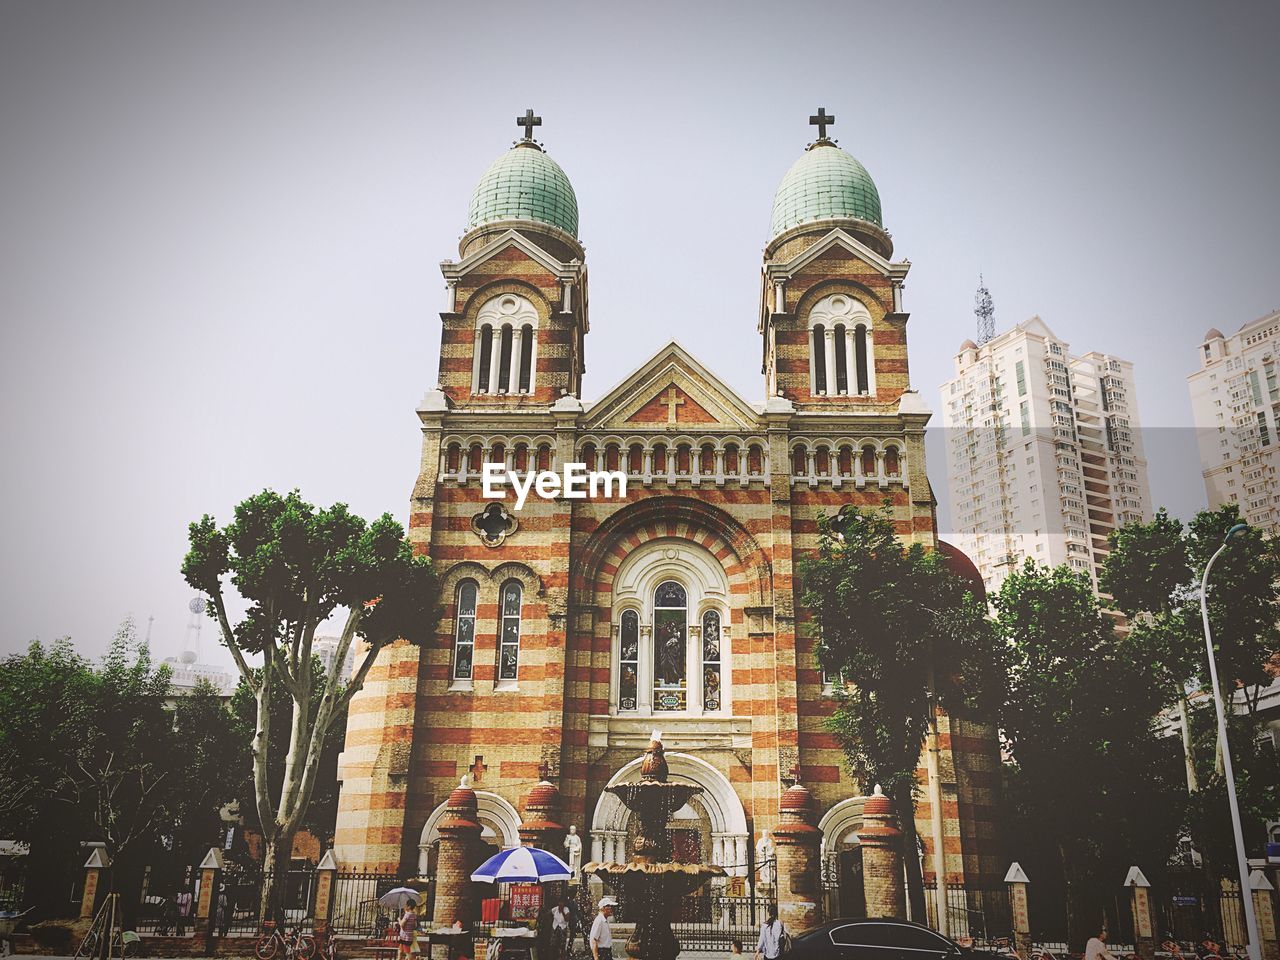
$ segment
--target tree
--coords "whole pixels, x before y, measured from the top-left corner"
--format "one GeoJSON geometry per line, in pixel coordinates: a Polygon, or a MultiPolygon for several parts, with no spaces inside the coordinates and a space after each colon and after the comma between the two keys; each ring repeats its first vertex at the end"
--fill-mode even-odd
{"type": "Polygon", "coordinates": [[[0,668],[0,754],[11,775],[0,782],[0,832],[31,844],[29,900],[45,915],[65,908],[61,886],[67,867],[78,868],[82,841],[102,841],[111,864],[107,888],[122,892],[126,913],[136,904],[143,867],[172,849],[179,830],[194,823],[196,809],[214,812],[229,798],[226,766],[200,759],[217,750],[229,727],[230,716],[211,691],[179,700],[176,709],[170,706],[169,668],[153,664],[146,644],[138,640],[132,620],[125,620],[98,668],[77,654],[67,640],[47,647],[34,642],[25,654],[8,658],[0,668]]]}
{"type": "MultiPolygon", "coordinates": [[[[301,826],[323,840],[332,833],[336,817],[338,797],[337,760],[345,738],[346,716],[345,710],[331,725],[324,742],[315,788],[301,826]]],[[[254,797],[253,764],[250,746],[256,725],[257,700],[251,688],[241,680],[231,699],[230,708],[235,729],[233,740],[242,755],[242,762],[238,766],[245,774],[236,789],[237,804],[249,824],[260,831],[254,797]]],[[[278,794],[282,786],[287,742],[277,737],[272,741],[268,765],[271,793],[278,794]]],[[[271,727],[279,729],[292,721],[292,699],[278,684],[271,695],[271,727]]],[[[312,675],[312,710],[318,710],[325,688],[325,672],[319,658],[313,658],[312,675]]]]}
{"type": "MultiPolygon", "coordinates": [[[[905,548],[897,537],[889,507],[864,512],[848,504],[835,516],[818,517],[818,551],[798,564],[804,590],[801,601],[810,616],[819,644],[819,658],[827,673],[840,679],[834,686],[837,707],[828,722],[864,792],[877,782],[894,802],[907,850],[915,850],[915,795],[917,766],[936,708],[990,710],[1002,683],[1003,663],[982,603],[969,592],[967,583],[949,572],[941,555],[916,542],[905,548]]],[[[923,884],[917,857],[906,855],[908,886],[914,916],[924,915],[923,884]]]]}
{"type": "Polygon", "coordinates": [[[1000,722],[1019,785],[1019,805],[1040,836],[1053,838],[1066,889],[1069,939],[1082,944],[1088,926],[1096,922],[1104,906],[1097,892],[1116,882],[1130,863],[1164,864],[1175,842],[1186,796],[1179,779],[1176,749],[1155,731],[1155,718],[1168,699],[1164,669],[1141,656],[1130,636],[1118,633],[1101,608],[1088,579],[1063,566],[1051,570],[1030,561],[1009,576],[993,601],[1009,670],[1000,722]]]}
{"type": "Polygon", "coordinates": [[[304,821],[317,782],[326,739],[383,648],[399,639],[416,645],[431,635],[438,617],[438,586],[428,559],[414,555],[401,527],[387,514],[368,524],[340,504],[321,510],[302,500],[296,490],[284,496],[267,489],[236,506],[234,520],[221,529],[209,514],[189,526],[189,549],[181,569],[189,585],[209,596],[209,610],[256,704],[253,739],[254,807],[266,841],[270,879],[264,884],[261,916],[279,921],[283,915],[283,884],[294,838],[304,821]],[[367,651],[344,690],[335,674],[323,679],[318,705],[312,697],[317,685],[312,668],[312,644],[318,626],[343,611],[346,615],[333,662],[342,663],[357,636],[365,641],[367,651]],[[277,689],[287,694],[292,703],[288,742],[278,789],[272,789],[273,730],[271,703],[277,689]],[[248,603],[248,611],[233,627],[224,594],[225,577],[248,603]],[[261,656],[261,669],[251,668],[248,658],[261,656]]]}
{"type": "MultiPolygon", "coordinates": [[[[1101,589],[1112,596],[1114,605],[1134,622],[1150,656],[1167,670],[1169,685],[1183,691],[1189,682],[1208,688],[1208,673],[1199,596],[1201,575],[1208,560],[1221,544],[1228,529],[1240,522],[1238,507],[1231,503],[1218,509],[1199,512],[1187,527],[1161,509],[1151,523],[1131,523],[1109,535],[1110,550],[1100,580],[1101,589]]],[[[1275,613],[1280,601],[1280,545],[1253,527],[1236,537],[1214,566],[1208,604],[1223,695],[1228,702],[1237,687],[1245,688],[1247,710],[1256,711],[1258,693],[1273,679],[1268,670],[1269,660],[1280,647],[1280,630],[1275,613]]]]}

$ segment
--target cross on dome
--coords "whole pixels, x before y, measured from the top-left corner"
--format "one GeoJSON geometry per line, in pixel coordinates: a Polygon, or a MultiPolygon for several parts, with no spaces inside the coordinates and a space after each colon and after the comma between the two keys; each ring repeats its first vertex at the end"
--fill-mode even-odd
{"type": "Polygon", "coordinates": [[[834,125],[836,118],[834,115],[826,115],[825,108],[820,107],[816,115],[812,115],[809,119],[809,123],[818,127],[819,133],[819,140],[827,140],[827,136],[826,129],[828,125],[834,125]]]}
{"type": "Polygon", "coordinates": [[[542,125],[542,118],[534,115],[532,108],[528,108],[525,114],[516,118],[516,125],[524,128],[524,140],[533,140],[533,127],[542,125]]]}

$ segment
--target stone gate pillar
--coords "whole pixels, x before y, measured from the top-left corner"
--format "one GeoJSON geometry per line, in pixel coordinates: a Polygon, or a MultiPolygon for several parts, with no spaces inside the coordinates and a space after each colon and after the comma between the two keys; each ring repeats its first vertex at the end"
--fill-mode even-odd
{"type": "Polygon", "coordinates": [[[1022,960],[1030,960],[1031,950],[1028,892],[1029,878],[1019,863],[1015,861],[1010,866],[1005,878],[1005,883],[1009,885],[1014,950],[1022,960]]]}
{"type": "Polygon", "coordinates": [[[449,926],[459,920],[464,928],[470,928],[476,916],[476,906],[470,876],[477,866],[478,841],[482,829],[478,821],[478,807],[476,795],[464,777],[460,786],[454,789],[446,802],[445,816],[438,825],[440,841],[436,878],[436,890],[433,920],[436,926],[449,926]]]}
{"type": "Polygon", "coordinates": [[[779,916],[788,931],[797,934],[821,924],[819,859],[822,834],[813,824],[813,800],[810,791],[797,782],[781,796],[779,822],[773,833],[777,849],[777,884],[779,916]]]}
{"type": "Polygon", "coordinates": [[[102,847],[94,847],[84,866],[85,876],[79,917],[84,918],[93,917],[97,905],[100,882],[103,873],[110,865],[102,847]]]}
{"type": "Polygon", "coordinates": [[[890,799],[882,793],[880,786],[876,784],[872,796],[865,801],[863,812],[864,827],[858,831],[863,851],[864,891],[867,918],[889,917],[905,918],[904,866],[902,856],[902,837],[890,799]]]}
{"type": "Polygon", "coordinates": [[[1156,947],[1156,936],[1153,907],[1150,895],[1150,883],[1137,865],[1131,867],[1125,879],[1125,886],[1130,890],[1135,952],[1141,960],[1154,960],[1156,947]]]}
{"type": "Polygon", "coordinates": [[[1254,869],[1250,876],[1250,893],[1253,898],[1259,933],[1261,953],[1264,960],[1280,960],[1280,944],[1277,940],[1277,925],[1274,898],[1274,887],[1261,870],[1254,869]]]}

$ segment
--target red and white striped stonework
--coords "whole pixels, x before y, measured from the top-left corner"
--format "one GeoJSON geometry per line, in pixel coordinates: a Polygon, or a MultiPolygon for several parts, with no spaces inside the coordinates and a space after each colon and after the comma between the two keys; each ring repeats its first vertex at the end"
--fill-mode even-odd
{"type": "MultiPolygon", "coordinates": [[[[588,318],[582,250],[563,237],[525,224],[485,225],[462,239],[462,261],[444,265],[452,291],[443,322],[439,385],[419,410],[423,433],[422,459],[411,502],[409,537],[416,550],[431,557],[442,579],[443,612],[434,639],[418,649],[400,643],[385,652],[352,706],[343,758],[335,853],[342,866],[412,874],[431,869],[445,803],[464,775],[475,791],[487,843],[513,845],[522,798],[544,777],[558,785],[562,826],[577,825],[586,861],[619,851],[615,837],[592,836],[605,786],[640,754],[651,727],[661,728],[674,774],[709,780],[723,822],[701,851],[741,874],[762,830],[778,827],[784,779],[795,769],[812,797],[813,826],[856,823],[865,786],[850,778],[840,748],[822,724],[834,705],[824,688],[795,574],[797,559],[816,549],[817,515],[850,503],[876,507],[888,500],[901,539],[935,545],[934,498],[924,470],[923,431],[927,415],[909,388],[905,315],[897,304],[906,267],[832,234],[830,223],[790,233],[768,255],[760,325],[767,382],[776,386],[768,403],[747,403],[675,343],[663,348],[608,395],[589,405],[577,401],[588,318]],[[712,558],[723,583],[726,711],[713,716],[620,716],[616,699],[617,579],[630,556],[654,548],[712,558]],[[478,536],[472,520],[485,507],[479,468],[495,461],[519,472],[579,462],[628,474],[626,499],[546,500],[530,495],[511,533],[494,546],[478,536]],[[868,396],[811,396],[806,310],[836,291],[860,300],[872,318],[875,394],[868,396]],[[512,292],[538,311],[535,390],[519,395],[472,394],[477,313],[489,298],[512,292]],[[499,590],[512,579],[522,586],[518,675],[513,682],[498,679],[499,590]],[[458,584],[465,579],[477,583],[472,677],[453,679],[458,584]]],[[[999,880],[994,816],[1000,762],[993,729],[942,715],[939,772],[946,876],[953,883],[999,880]]],[[[928,789],[921,789],[917,823],[931,874],[934,831],[928,789]]]]}

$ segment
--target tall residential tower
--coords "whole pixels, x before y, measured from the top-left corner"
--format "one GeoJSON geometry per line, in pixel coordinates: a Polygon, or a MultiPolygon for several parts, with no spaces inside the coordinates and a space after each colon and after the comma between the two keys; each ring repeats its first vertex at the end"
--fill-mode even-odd
{"type": "Polygon", "coordinates": [[[942,385],[942,420],[946,435],[949,498],[954,535],[950,539],[975,562],[989,591],[998,590],[1005,577],[1028,558],[1053,566],[1065,563],[1090,576],[1096,589],[1110,531],[1128,522],[1150,518],[1151,506],[1131,362],[1095,352],[1077,356],[1036,316],[980,346],[965,340],[955,358],[956,376],[942,385]]]}
{"type": "Polygon", "coordinates": [[[1280,533],[1280,491],[1277,487],[1277,468],[1280,464],[1280,435],[1276,432],[1280,416],[1280,384],[1277,379],[1280,362],[1280,310],[1243,325],[1234,335],[1227,337],[1215,328],[1208,331],[1199,349],[1201,368],[1188,377],[1200,458],[1209,505],[1213,509],[1228,503],[1238,503],[1243,520],[1274,536],[1280,533]]]}

